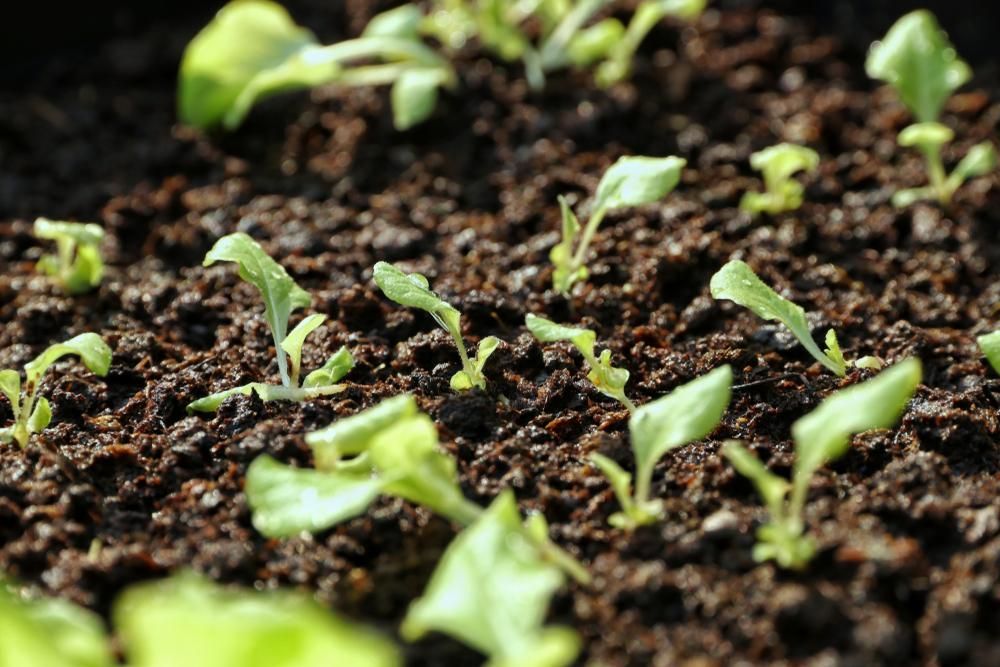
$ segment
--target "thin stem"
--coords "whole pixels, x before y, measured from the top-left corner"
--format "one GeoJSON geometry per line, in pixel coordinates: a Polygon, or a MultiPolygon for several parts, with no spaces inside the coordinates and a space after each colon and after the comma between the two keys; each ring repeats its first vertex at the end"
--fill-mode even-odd
{"type": "Polygon", "coordinates": [[[635,481],[635,488],[634,499],[636,507],[642,507],[648,503],[651,489],[652,468],[640,465],[636,468],[635,481]]]}
{"type": "Polygon", "coordinates": [[[540,50],[540,65],[543,71],[548,71],[564,66],[569,62],[566,55],[568,46],[570,42],[580,29],[590,18],[596,12],[609,2],[609,0],[582,0],[567,13],[545,41],[540,50]]]}
{"type": "MultiPolygon", "coordinates": [[[[590,216],[581,236],[576,249],[570,261],[570,270],[569,274],[575,283],[575,275],[583,265],[590,244],[596,232],[606,213],[606,208],[601,207],[590,216]]],[[[569,287],[572,288],[572,282],[569,287]]]]}
{"type": "Polygon", "coordinates": [[[355,60],[370,58],[411,61],[428,66],[447,68],[447,63],[435,52],[421,42],[410,39],[379,36],[381,37],[361,37],[325,46],[314,48],[304,52],[302,57],[309,64],[335,63],[340,64],[355,60]]]}
{"type": "Polygon", "coordinates": [[[943,203],[948,203],[952,194],[947,186],[947,176],[941,159],[940,146],[926,143],[921,145],[922,152],[924,153],[928,171],[930,183],[938,198],[943,203]]]}

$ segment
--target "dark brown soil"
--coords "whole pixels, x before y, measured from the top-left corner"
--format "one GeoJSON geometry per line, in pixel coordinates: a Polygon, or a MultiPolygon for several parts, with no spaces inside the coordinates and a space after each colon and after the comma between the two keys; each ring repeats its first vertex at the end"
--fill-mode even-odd
{"type": "MultiPolygon", "coordinates": [[[[579,556],[595,576],[592,587],[570,586],[556,598],[551,619],[580,631],[588,659],[610,666],[763,664],[912,665],[1000,664],[1000,382],[981,359],[973,336],[996,327],[1000,304],[1000,174],[964,186],[950,211],[924,204],[898,212],[887,203],[894,188],[922,183],[920,157],[897,149],[893,136],[910,119],[889,91],[872,89],[857,53],[813,23],[754,8],[711,10],[692,28],[659,26],[644,45],[633,81],[602,93],[583,75],[555,75],[543,95],[528,92],[519,69],[469,55],[460,61],[461,93],[447,96],[430,122],[404,134],[393,132],[386,91],[325,89],[266,102],[234,135],[210,139],[174,126],[174,75],[180,51],[205,16],[147,26],[79,55],[45,59],[30,79],[0,95],[0,368],[18,368],[48,344],[88,330],[101,333],[115,350],[112,371],[103,380],[66,361],[43,383],[56,417],[41,439],[72,462],[71,475],[33,448],[0,447],[0,568],[40,592],[62,596],[104,613],[123,586],[189,566],[227,583],[302,587],[347,615],[394,632],[409,602],[419,594],[456,527],[404,502],[382,501],[368,515],[310,539],[266,540],[252,529],[242,486],[245,467],[261,453],[309,464],[303,433],[406,390],[439,422],[443,445],[457,457],[466,495],[485,504],[504,487],[513,487],[523,507],[543,510],[557,541],[579,556]],[[708,277],[733,256],[742,258],[809,311],[818,332],[835,326],[848,356],[921,357],[926,379],[898,429],[858,437],[848,456],[817,475],[806,515],[821,551],[809,570],[797,575],[752,562],[753,530],[764,514],[755,493],[717,455],[720,441],[739,437],[781,473],[791,466],[790,425],[832,390],[866,376],[857,370],[842,382],[823,372],[783,330],[708,296],[708,277]],[[528,311],[590,325],[632,375],[630,395],[642,403],[725,362],[733,365],[738,385],[723,425],[712,438],[669,455],[656,470],[655,491],[667,501],[669,518],[630,535],[607,526],[617,502],[585,455],[598,450],[630,466],[625,413],[589,386],[579,356],[562,345],[538,345],[522,326],[528,311]],[[184,404],[210,391],[277,376],[259,298],[227,265],[203,269],[199,261],[216,238],[238,229],[254,235],[314,296],[314,309],[331,317],[304,352],[310,368],[346,343],[358,360],[349,391],[336,398],[294,405],[230,398],[214,418],[186,416],[184,404]],[[571,303],[551,292],[547,251],[557,239],[559,193],[583,202],[614,158],[632,154],[683,155],[691,163],[678,190],[660,204],[609,217],[594,246],[591,280],[571,303]],[[488,365],[490,393],[456,396],[447,387],[458,356],[430,318],[387,303],[370,280],[377,259],[427,273],[434,286],[463,312],[468,339],[497,334],[505,343],[488,365]],[[108,278],[95,295],[64,298],[32,271],[39,250],[29,228],[34,216],[102,221],[108,230],[108,278]],[[748,166],[749,153],[780,140],[808,143],[824,156],[801,211],[755,222],[736,208],[741,192],[761,185],[748,166]]],[[[945,156],[951,164],[973,143],[995,136],[1000,116],[1000,76],[982,66],[979,78],[951,101],[944,118],[959,137],[945,156]]],[[[356,0],[342,10],[298,3],[297,17],[328,39],[358,31],[375,6],[356,0]]],[[[477,655],[442,636],[406,648],[410,665],[479,664],[477,655]]]]}

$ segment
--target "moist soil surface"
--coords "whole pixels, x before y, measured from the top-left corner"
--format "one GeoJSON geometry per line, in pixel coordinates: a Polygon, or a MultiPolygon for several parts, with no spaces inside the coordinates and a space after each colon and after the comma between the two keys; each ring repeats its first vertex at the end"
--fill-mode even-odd
{"type": "MultiPolygon", "coordinates": [[[[236,134],[210,138],[174,125],[174,85],[180,51],[208,14],[137,28],[86,53],[41,59],[32,74],[0,97],[0,322],[0,368],[19,368],[49,344],[89,330],[100,333],[115,352],[111,372],[101,380],[71,359],[59,363],[42,384],[55,418],[27,451],[0,447],[0,568],[37,593],[61,596],[107,615],[115,595],[131,583],[190,567],[224,583],[306,589],[340,612],[394,634],[409,602],[419,595],[457,527],[407,502],[382,499],[366,515],[311,538],[268,540],[253,530],[242,486],[247,465],[261,453],[304,466],[312,462],[302,435],[402,391],[412,392],[440,427],[442,445],[456,457],[465,495],[484,504],[510,486],[523,508],[543,511],[556,541],[580,558],[595,578],[591,586],[570,584],[555,598],[549,620],[576,628],[584,643],[580,664],[626,665],[835,664],[841,665],[1000,664],[1000,382],[981,357],[973,337],[996,327],[1000,297],[1000,179],[996,173],[965,185],[950,208],[922,204],[896,211],[888,201],[896,188],[923,184],[924,169],[917,153],[896,148],[895,133],[911,120],[894,95],[865,79],[861,54],[813,22],[743,3],[708,11],[692,28],[664,22],[644,42],[632,81],[601,92],[585,73],[557,73],[543,93],[529,92],[520,70],[470,52],[459,55],[460,93],[445,95],[432,119],[408,133],[393,131],[386,90],[325,88],[266,102],[236,134]],[[808,312],[817,337],[833,326],[848,357],[922,358],[925,379],[897,429],[856,437],[848,455],[816,474],[805,515],[820,552],[799,574],[752,561],[753,531],[765,517],[758,495],[718,454],[726,438],[745,440],[779,474],[791,471],[790,425],[832,391],[871,375],[854,369],[841,381],[821,369],[785,330],[708,294],[709,276],[730,258],[741,258],[808,312]],[[522,324],[527,312],[587,325],[632,375],[626,391],[641,404],[724,363],[733,365],[736,386],[730,408],[714,436],[671,453],[656,468],[654,490],[666,502],[666,520],[630,534],[607,525],[618,503],[586,455],[599,450],[631,470],[626,411],[590,386],[580,355],[566,345],[536,343],[522,324]],[[297,405],[231,397],[214,416],[187,416],[184,406],[195,397],[251,381],[278,381],[261,300],[229,265],[199,266],[215,239],[239,229],[253,235],[313,296],[313,309],[330,317],[305,346],[304,368],[314,368],[344,344],[358,360],[344,394],[297,405]],[[582,208],[605,168],[622,154],[679,155],[690,161],[679,188],[660,203],[608,216],[591,250],[591,279],[569,300],[552,292],[548,251],[558,238],[560,193],[582,208]],[[505,341],[487,365],[488,391],[455,395],[447,383],[459,364],[453,344],[428,316],[388,303],[370,279],[378,259],[420,271],[462,312],[468,342],[493,334],[505,341]],[[69,299],[33,271],[40,249],[29,224],[38,215],[103,223],[108,276],[97,292],[69,299]],[[800,211],[754,220],[736,208],[742,192],[762,185],[747,163],[750,153],[781,140],[812,145],[823,157],[800,211]]],[[[943,118],[958,136],[945,155],[951,165],[974,143],[994,137],[1000,117],[1000,77],[980,66],[977,79],[949,102],[943,118]]],[[[325,2],[293,4],[295,17],[328,41],[358,32],[378,6],[356,0],[337,10],[325,2]]],[[[404,649],[408,665],[476,665],[480,656],[438,634],[404,649]]]]}

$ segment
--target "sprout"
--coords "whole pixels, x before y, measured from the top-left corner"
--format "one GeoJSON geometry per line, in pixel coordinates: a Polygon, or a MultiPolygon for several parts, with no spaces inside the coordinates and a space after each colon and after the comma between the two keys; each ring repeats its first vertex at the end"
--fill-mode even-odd
{"type": "Polygon", "coordinates": [[[992,333],[983,335],[977,338],[977,342],[982,352],[990,364],[997,373],[1000,373],[1000,330],[992,333]]]}
{"type": "Polygon", "coordinates": [[[305,318],[290,332],[286,334],[290,315],[296,309],[308,306],[311,301],[309,293],[300,288],[281,266],[265,253],[258,243],[245,233],[236,233],[220,238],[206,256],[203,265],[207,267],[218,261],[230,261],[238,264],[240,277],[255,286],[260,292],[265,304],[265,317],[274,341],[279,372],[282,384],[278,386],[256,382],[215,393],[192,402],[187,407],[188,412],[214,412],[229,396],[257,394],[264,402],[278,400],[301,401],[338,393],[344,389],[338,382],[354,367],[354,360],[346,348],[342,347],[320,368],[308,374],[300,386],[301,350],[306,338],[326,320],[324,315],[314,314],[305,318]]]}
{"type": "Polygon", "coordinates": [[[97,224],[54,221],[44,218],[38,218],[34,224],[34,233],[37,238],[55,241],[57,246],[57,255],[42,255],[37,264],[38,271],[55,279],[56,283],[68,294],[73,295],[89,292],[100,284],[105,270],[100,251],[100,244],[104,237],[104,230],[97,224]]]}
{"type": "Polygon", "coordinates": [[[437,432],[429,417],[419,411],[412,395],[401,395],[384,401],[378,405],[306,436],[306,442],[313,448],[317,469],[295,469],[266,456],[258,457],[247,471],[246,491],[256,529],[270,537],[290,536],[303,532],[317,532],[359,515],[381,494],[397,496],[426,507],[461,524],[469,524],[480,514],[480,508],[465,499],[459,487],[455,461],[439,448],[437,432]]]}
{"type": "Polygon", "coordinates": [[[0,664],[6,667],[31,666],[111,667],[113,663],[110,647],[105,636],[101,619],[96,615],[80,607],[59,599],[25,600],[8,591],[2,579],[0,579],[0,645],[0,664]]]}
{"type": "Polygon", "coordinates": [[[416,33],[419,14],[413,6],[401,7],[374,18],[362,36],[327,46],[320,45],[311,32],[297,25],[280,5],[268,0],[239,0],[226,5],[186,48],[182,62],[179,83],[179,111],[182,122],[205,129],[221,125],[230,130],[239,126],[257,101],[281,92],[333,83],[358,86],[393,84],[391,95],[395,126],[403,131],[425,119],[433,111],[440,86],[454,86],[456,78],[450,64],[420,41],[416,33]],[[353,65],[358,61],[380,60],[377,64],[353,65]]]}
{"type": "Polygon", "coordinates": [[[475,523],[461,533],[446,550],[423,595],[411,604],[401,627],[401,635],[411,642],[432,631],[445,632],[489,657],[488,664],[495,667],[561,667],[572,663],[580,649],[579,639],[570,628],[543,626],[550,598],[563,584],[563,576],[558,568],[544,559],[522,525],[513,494],[509,490],[502,493],[475,523]]]}
{"type": "Polygon", "coordinates": [[[814,172],[818,167],[820,160],[819,155],[810,148],[787,143],[782,143],[752,154],[750,160],[753,169],[763,173],[766,192],[762,193],[750,192],[745,193],[740,202],[740,208],[754,215],[765,213],[773,215],[798,209],[803,201],[804,187],[791,177],[799,171],[814,172]]]}
{"type": "Polygon", "coordinates": [[[96,333],[84,333],[62,343],[52,345],[25,366],[25,382],[22,390],[20,376],[16,370],[0,370],[0,391],[10,403],[14,418],[14,426],[0,428],[0,442],[16,441],[22,449],[27,447],[30,436],[45,429],[51,421],[52,416],[50,404],[44,397],[36,396],[42,378],[51,365],[64,356],[77,355],[88,369],[103,378],[109,370],[112,354],[110,348],[96,333]]]}
{"type": "Polygon", "coordinates": [[[869,76],[891,85],[918,122],[899,132],[898,141],[901,146],[918,148],[925,156],[930,182],[926,187],[898,191],[893,198],[893,204],[901,208],[919,200],[935,199],[946,205],[965,180],[988,173],[997,165],[996,151],[990,142],[983,142],[973,147],[951,174],[946,176],[940,153],[942,147],[953,139],[953,131],[936,122],[949,96],[972,77],[971,69],[958,55],[932,13],[926,10],[917,10],[900,18],[881,41],[873,43],[866,62],[866,70],[869,76]]]}
{"type": "Polygon", "coordinates": [[[897,421],[921,380],[921,365],[918,359],[908,359],[893,366],[865,382],[833,393],[814,410],[794,423],[792,429],[796,457],[790,482],[770,472],[753,454],[736,442],[727,443],[722,452],[739,473],[749,478],[758,490],[770,516],[769,522],[757,530],[758,543],[752,553],[757,562],[775,560],[782,568],[803,569],[817,551],[814,540],[804,534],[805,524],[802,516],[812,475],[823,465],[842,456],[847,450],[853,435],[875,429],[891,428],[897,421]]]}
{"type": "Polygon", "coordinates": [[[400,656],[391,642],[370,630],[339,618],[308,597],[297,593],[271,591],[265,592],[222,587],[192,573],[183,573],[169,579],[131,586],[115,603],[113,616],[131,667],[324,667],[330,665],[349,665],[353,667],[395,667],[401,664],[400,656]]]}
{"type": "Polygon", "coordinates": [[[591,369],[587,377],[600,392],[620,402],[632,413],[636,410],[634,403],[624,394],[624,388],[629,378],[628,370],[611,366],[611,350],[604,350],[599,357],[595,354],[596,335],[592,330],[561,325],[533,314],[528,314],[525,321],[527,328],[541,342],[569,341],[581,354],[591,369]]]}
{"type": "Polygon", "coordinates": [[[606,87],[625,79],[631,73],[631,63],[639,46],[647,34],[659,21],[668,16],[672,16],[689,21],[696,19],[704,10],[708,0],[644,0],[637,8],[624,34],[609,51],[608,59],[600,65],[595,76],[599,85],[606,87]]]}
{"type": "Polygon", "coordinates": [[[717,427],[730,401],[732,378],[731,368],[726,365],[677,388],[670,393],[638,408],[630,418],[629,427],[631,442],[636,461],[636,479],[634,495],[630,492],[632,477],[611,459],[598,453],[593,453],[590,459],[607,477],[622,509],[609,519],[613,526],[629,530],[641,525],[652,523],[663,518],[662,500],[651,498],[652,473],[656,463],[669,451],[705,437],[717,427]]]}
{"type": "MultiPolygon", "coordinates": [[[[762,319],[782,322],[815,359],[839,377],[845,376],[847,365],[841,352],[834,329],[828,330],[825,339],[826,349],[822,352],[813,340],[804,309],[779,295],[759,278],[746,263],[739,260],[730,260],[711,278],[710,287],[713,298],[730,300],[749,309],[762,319]]],[[[866,357],[864,363],[869,364],[870,359],[866,357]]]]}
{"type": "Polygon", "coordinates": [[[456,345],[462,364],[462,369],[453,375],[450,382],[452,390],[463,391],[475,388],[485,389],[486,381],[482,371],[487,361],[498,346],[500,341],[491,335],[480,340],[475,358],[470,359],[461,333],[460,312],[429,289],[429,284],[426,278],[418,273],[405,273],[393,265],[385,262],[378,262],[373,269],[374,280],[387,298],[401,305],[426,311],[431,315],[438,324],[450,334],[456,345]]]}
{"type": "Polygon", "coordinates": [[[599,183],[586,227],[582,228],[577,218],[564,198],[559,199],[562,215],[562,239],[550,252],[550,258],[554,266],[553,283],[556,290],[567,295],[577,281],[586,279],[589,273],[585,265],[589,246],[598,227],[607,213],[624,208],[652,203],[662,198],[678,185],[682,169],[687,164],[684,159],[672,156],[664,158],[640,157],[622,157],[605,172],[599,183]]]}

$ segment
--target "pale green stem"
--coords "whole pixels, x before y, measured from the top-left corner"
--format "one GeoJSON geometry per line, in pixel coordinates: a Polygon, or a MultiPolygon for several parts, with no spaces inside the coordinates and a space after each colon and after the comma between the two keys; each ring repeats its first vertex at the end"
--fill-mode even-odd
{"type": "Polygon", "coordinates": [[[920,145],[920,149],[924,154],[931,186],[936,194],[941,203],[948,203],[951,197],[952,193],[947,186],[947,178],[941,157],[941,153],[940,146],[932,144],[926,143],[920,145]]]}
{"type": "Polygon", "coordinates": [[[601,208],[594,212],[589,219],[584,229],[575,251],[571,259],[569,275],[573,276],[583,266],[589,246],[596,232],[606,213],[606,208],[601,208]]]}
{"type": "Polygon", "coordinates": [[[566,54],[569,43],[591,16],[609,2],[609,0],[582,0],[567,13],[545,41],[540,50],[540,64],[543,71],[547,71],[566,66],[569,62],[566,54]]]}
{"type": "Polygon", "coordinates": [[[449,69],[447,62],[427,46],[415,40],[392,37],[360,37],[329,45],[311,49],[306,57],[309,64],[320,64],[327,62],[341,64],[355,60],[371,58],[376,58],[411,61],[427,66],[449,69]]]}

